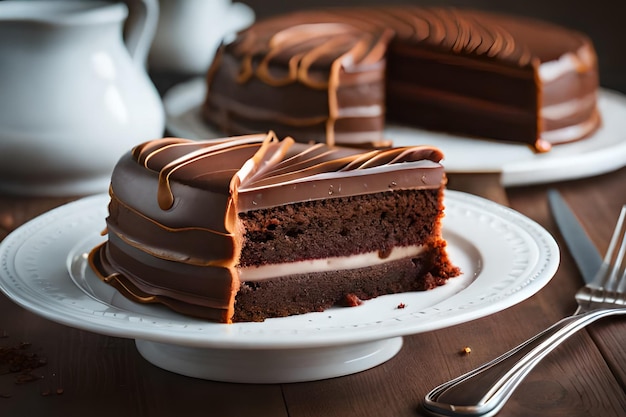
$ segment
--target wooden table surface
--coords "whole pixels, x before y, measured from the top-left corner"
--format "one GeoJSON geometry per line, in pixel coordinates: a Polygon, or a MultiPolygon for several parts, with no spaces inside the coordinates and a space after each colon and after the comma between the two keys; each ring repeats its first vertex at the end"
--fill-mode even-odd
{"type": "MultiPolygon", "coordinates": [[[[386,363],[358,374],[313,382],[265,385],[222,383],[190,378],[159,369],[140,357],[132,340],[105,336],[60,325],[27,311],[0,294],[0,346],[4,352],[15,349],[22,353],[29,352],[47,363],[32,370],[33,381],[16,373],[7,373],[8,367],[0,362],[0,416],[173,416],[222,416],[245,417],[271,416],[282,417],[419,416],[421,399],[434,386],[493,358],[575,310],[573,294],[584,283],[569,253],[562,248],[560,267],[550,283],[535,295],[517,305],[487,317],[441,330],[405,337],[401,351],[386,363]],[[467,356],[459,353],[464,346],[472,347],[467,356]]],[[[594,324],[577,334],[553,352],[531,372],[499,415],[504,416],[593,416],[606,417],[626,415],[626,320],[609,318],[594,324]]],[[[600,251],[605,252],[620,206],[626,202],[626,168],[606,175],[554,184],[502,189],[492,175],[450,175],[449,187],[482,195],[509,206],[541,224],[564,246],[547,205],[546,191],[550,186],[559,189],[578,215],[600,251]]],[[[22,198],[0,195],[0,240],[20,225],[47,210],[76,198],[22,198]]]]}

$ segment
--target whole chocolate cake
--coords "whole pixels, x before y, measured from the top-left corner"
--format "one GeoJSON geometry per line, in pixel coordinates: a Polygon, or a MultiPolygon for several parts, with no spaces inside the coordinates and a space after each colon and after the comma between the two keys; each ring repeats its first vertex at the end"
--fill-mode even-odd
{"type": "Polygon", "coordinates": [[[280,137],[290,135],[300,140],[357,146],[389,146],[383,134],[384,124],[390,121],[422,128],[484,138],[527,143],[539,151],[547,151],[555,144],[581,139],[593,133],[601,123],[596,101],[598,86],[597,58],[592,43],[584,34],[552,24],[523,18],[462,9],[397,6],[319,10],[292,13],[259,21],[237,35],[236,39],[220,48],[207,75],[208,92],[203,107],[203,117],[227,134],[244,134],[275,130],[280,137]]]}
{"type": "Polygon", "coordinates": [[[439,150],[426,146],[373,150],[333,147],[322,144],[305,145],[288,138],[280,141],[271,133],[204,141],[167,138],[144,143],[122,157],[112,173],[106,241],[91,252],[90,263],[99,276],[133,300],[149,303],[162,303],[179,312],[219,322],[261,321],[265,319],[323,310],[336,305],[354,305],[366,299],[386,294],[429,289],[445,283],[448,278],[459,274],[459,270],[449,262],[441,229],[445,176],[439,150]]]}

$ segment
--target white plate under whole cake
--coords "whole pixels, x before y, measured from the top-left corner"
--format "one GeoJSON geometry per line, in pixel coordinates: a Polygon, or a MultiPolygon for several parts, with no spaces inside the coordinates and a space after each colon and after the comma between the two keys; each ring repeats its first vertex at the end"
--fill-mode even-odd
{"type": "MultiPolygon", "coordinates": [[[[439,147],[446,154],[443,163],[447,171],[456,173],[501,172],[503,186],[519,186],[582,178],[610,172],[626,165],[626,96],[610,90],[599,89],[599,107],[602,119],[602,127],[587,139],[554,146],[550,152],[539,154],[535,153],[525,144],[506,143],[452,135],[392,124],[386,127],[385,136],[392,140],[396,146],[427,144],[439,147]]],[[[172,135],[192,139],[206,139],[223,137],[221,133],[203,121],[201,114],[201,107],[206,91],[205,79],[195,78],[172,87],[164,96],[164,103],[166,114],[166,128],[172,135]]]]}
{"type": "Polygon", "coordinates": [[[139,304],[128,300],[95,276],[87,262],[87,253],[105,238],[100,233],[104,229],[109,197],[105,194],[87,197],[49,211],[18,228],[0,243],[0,289],[17,304],[48,319],[83,330],[135,340],[137,348],[144,358],[155,365],[173,372],[194,377],[222,381],[256,383],[278,383],[316,380],[359,372],[389,360],[401,349],[404,336],[440,329],[496,313],[524,300],[539,291],[553,276],[559,264],[559,248],[550,234],[538,224],[513,210],[476,196],[447,190],[443,233],[448,241],[451,260],[464,271],[462,275],[431,291],[396,294],[368,300],[358,307],[333,308],[323,312],[267,320],[261,323],[218,324],[177,314],[163,306],[139,304]]]}

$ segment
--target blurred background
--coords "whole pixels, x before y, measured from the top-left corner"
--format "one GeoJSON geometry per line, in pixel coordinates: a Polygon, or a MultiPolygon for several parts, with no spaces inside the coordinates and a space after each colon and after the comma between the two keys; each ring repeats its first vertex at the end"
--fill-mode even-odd
{"type": "Polygon", "coordinates": [[[454,0],[440,0],[436,1],[416,0],[395,0],[391,2],[382,0],[299,0],[295,1],[273,0],[238,0],[248,5],[254,10],[257,20],[267,16],[290,11],[323,7],[344,6],[399,4],[450,6],[471,8],[508,13],[542,19],[584,32],[591,38],[595,45],[599,60],[600,82],[603,87],[626,93],[626,0],[620,0],[454,0]]]}
{"type": "Polygon", "coordinates": [[[516,0],[259,0],[110,0],[128,6],[128,17],[119,5],[87,0],[78,0],[79,4],[52,5],[58,1],[8,3],[0,0],[3,7],[0,71],[0,189],[22,194],[82,194],[107,190],[112,167],[121,153],[137,143],[163,135],[166,116],[177,115],[186,128],[196,121],[206,130],[206,124],[200,120],[184,118],[197,114],[182,105],[202,103],[205,85],[202,81],[221,41],[251,23],[270,16],[299,10],[332,7],[388,5],[450,6],[492,11],[533,18],[555,23],[587,34],[594,43],[599,61],[600,83],[603,88],[626,94],[626,0],[516,0]],[[173,91],[184,92],[167,101],[167,93],[176,85],[185,88],[173,91]],[[117,31],[124,33],[124,43],[117,31]],[[108,10],[119,10],[111,16],[108,10]],[[73,19],[63,19],[68,13],[73,19]],[[165,110],[170,103],[169,114],[165,110]]]}

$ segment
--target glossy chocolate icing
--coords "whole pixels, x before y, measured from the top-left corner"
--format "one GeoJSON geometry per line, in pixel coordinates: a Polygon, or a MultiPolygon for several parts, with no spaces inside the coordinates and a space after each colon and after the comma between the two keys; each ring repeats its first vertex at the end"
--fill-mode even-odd
{"type": "Polygon", "coordinates": [[[444,157],[438,149],[425,146],[372,150],[332,147],[322,144],[306,145],[287,138],[280,141],[271,133],[214,140],[196,141],[174,138],[166,138],[143,143],[122,157],[114,169],[110,190],[111,198],[107,220],[108,241],[91,252],[91,264],[101,277],[134,300],[145,302],[162,302],[178,311],[228,323],[234,312],[233,302],[240,285],[237,271],[243,236],[239,213],[300,202],[417,189],[440,189],[445,183],[445,173],[439,161],[444,157]]]}
{"type": "Polygon", "coordinates": [[[491,138],[526,142],[541,150],[547,150],[551,144],[579,139],[593,132],[600,123],[595,101],[598,84],[596,55],[590,40],[583,34],[547,23],[522,18],[461,9],[399,6],[319,10],[292,13],[260,21],[240,33],[234,41],[221,47],[207,76],[208,92],[204,109],[205,118],[230,134],[241,134],[269,128],[304,139],[330,143],[384,145],[388,143],[382,135],[385,118],[422,127],[491,138]]]}

